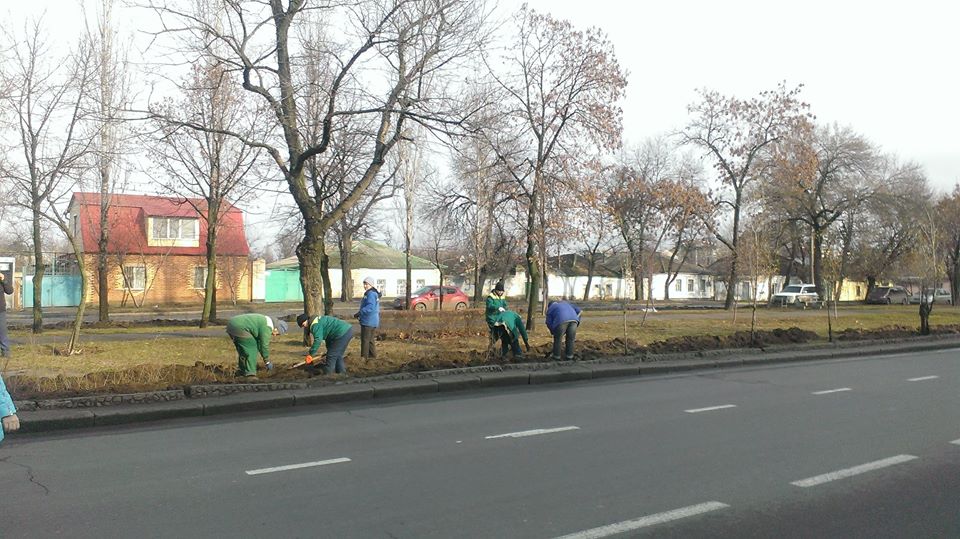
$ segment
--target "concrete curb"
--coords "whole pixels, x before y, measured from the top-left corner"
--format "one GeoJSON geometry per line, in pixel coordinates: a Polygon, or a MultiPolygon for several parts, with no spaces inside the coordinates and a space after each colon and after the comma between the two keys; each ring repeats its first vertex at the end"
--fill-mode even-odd
{"type": "Polygon", "coordinates": [[[537,385],[619,377],[627,377],[812,361],[851,358],[867,355],[888,355],[956,348],[960,348],[960,337],[938,337],[930,339],[902,339],[883,342],[871,341],[779,349],[718,351],[676,354],[669,360],[662,354],[654,361],[642,361],[636,356],[576,363],[529,364],[529,370],[522,370],[524,365],[511,365],[505,370],[481,370],[471,373],[460,370],[442,375],[392,379],[382,379],[285,390],[238,393],[218,397],[194,398],[146,404],[135,404],[79,409],[22,410],[17,413],[21,417],[22,431],[30,433],[144,422],[186,417],[208,416],[260,410],[320,405],[367,400],[416,397],[421,395],[500,387],[537,385]]]}

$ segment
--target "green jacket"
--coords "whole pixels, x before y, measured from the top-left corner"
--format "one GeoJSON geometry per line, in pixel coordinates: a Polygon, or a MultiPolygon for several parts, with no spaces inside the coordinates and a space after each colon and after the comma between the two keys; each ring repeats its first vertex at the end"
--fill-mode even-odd
{"type": "Polygon", "coordinates": [[[502,322],[502,325],[509,331],[511,335],[517,338],[522,338],[525,345],[528,345],[528,336],[522,319],[518,313],[507,310],[498,317],[497,322],[502,322]]]}
{"type": "Polygon", "coordinates": [[[227,333],[232,337],[242,339],[255,339],[261,356],[266,362],[269,357],[269,345],[273,330],[267,322],[267,316],[255,313],[250,313],[233,316],[228,322],[226,329],[227,333]]]}
{"type": "Polygon", "coordinates": [[[499,308],[507,309],[507,303],[506,299],[502,297],[498,297],[491,293],[486,299],[485,316],[489,328],[492,329],[495,323],[498,319],[501,313],[499,308]]]}
{"type": "Polygon", "coordinates": [[[344,321],[334,317],[325,315],[314,318],[310,323],[309,329],[314,339],[313,344],[309,352],[311,356],[317,353],[321,342],[335,339],[343,335],[351,329],[351,325],[344,321]]]}

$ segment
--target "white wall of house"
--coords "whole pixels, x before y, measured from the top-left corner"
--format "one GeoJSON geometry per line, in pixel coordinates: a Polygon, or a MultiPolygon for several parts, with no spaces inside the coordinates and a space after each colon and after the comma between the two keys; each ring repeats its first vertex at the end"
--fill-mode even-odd
{"type": "MultiPolygon", "coordinates": [[[[351,270],[351,276],[353,283],[353,292],[352,297],[357,298],[363,297],[363,279],[369,276],[374,278],[377,282],[377,287],[383,297],[402,297],[405,292],[406,269],[380,269],[358,268],[351,270]]],[[[412,287],[413,291],[422,286],[439,284],[440,272],[436,269],[413,269],[411,273],[412,287]]],[[[338,269],[335,284],[335,297],[340,295],[340,270],[338,269]]],[[[331,270],[331,278],[333,278],[333,270],[331,270]]]]}
{"type": "MultiPolygon", "coordinates": [[[[735,291],[735,296],[738,301],[751,301],[756,293],[758,302],[767,302],[773,294],[777,293],[785,287],[785,278],[781,275],[759,277],[755,292],[753,280],[749,278],[740,280],[735,291]]],[[[717,280],[714,293],[714,299],[721,301],[725,299],[726,295],[726,284],[717,280]]]]}
{"type": "MultiPolygon", "coordinates": [[[[714,298],[715,280],[714,275],[687,273],[678,273],[676,278],[670,284],[669,299],[710,299],[714,298]]],[[[665,284],[669,275],[663,273],[653,274],[651,286],[654,300],[665,300],[665,284]]]]}
{"type": "MultiPolygon", "coordinates": [[[[549,298],[560,299],[564,298],[582,300],[587,286],[588,276],[573,276],[559,275],[548,272],[547,277],[549,298]]],[[[633,290],[633,284],[631,279],[600,276],[594,276],[590,283],[590,299],[620,299],[624,297],[632,298],[633,290]]]]}

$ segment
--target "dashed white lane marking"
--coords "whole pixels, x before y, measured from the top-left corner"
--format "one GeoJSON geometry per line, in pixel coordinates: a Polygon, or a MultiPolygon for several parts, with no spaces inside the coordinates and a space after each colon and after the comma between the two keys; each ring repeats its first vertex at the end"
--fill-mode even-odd
{"type": "Polygon", "coordinates": [[[824,474],[793,482],[790,484],[800,487],[810,487],[837,480],[880,469],[913,460],[919,457],[908,455],[898,455],[892,457],[824,474]]]}
{"type": "Polygon", "coordinates": [[[840,392],[851,391],[851,388],[847,387],[842,387],[844,388],[839,388],[812,392],[813,395],[821,395],[835,393],[840,392]]]}
{"type": "Polygon", "coordinates": [[[908,379],[908,381],[913,382],[931,380],[939,378],[939,376],[935,375],[931,375],[933,376],[927,376],[912,378],[908,379]]]}
{"type": "Polygon", "coordinates": [[[960,445],[960,439],[956,439],[958,440],[951,441],[950,443],[956,445],[960,445]]]}
{"type": "Polygon", "coordinates": [[[518,438],[553,433],[574,430],[579,430],[579,427],[575,426],[567,426],[548,429],[536,429],[524,431],[508,433],[496,435],[486,436],[485,439],[512,438],[518,438]]]}
{"type": "Polygon", "coordinates": [[[351,459],[347,458],[336,458],[327,460],[302,463],[268,468],[249,470],[245,472],[248,475],[257,475],[276,472],[312,467],[321,466],[340,463],[351,462],[351,459]]]}
{"type": "Polygon", "coordinates": [[[727,405],[723,405],[701,408],[684,410],[684,412],[689,413],[696,413],[726,409],[731,408],[735,408],[737,405],[728,404],[727,405]]]}
{"type": "Polygon", "coordinates": [[[717,501],[713,501],[699,504],[622,522],[599,527],[563,536],[556,539],[597,539],[627,532],[684,518],[690,517],[728,507],[728,505],[717,501]]]}

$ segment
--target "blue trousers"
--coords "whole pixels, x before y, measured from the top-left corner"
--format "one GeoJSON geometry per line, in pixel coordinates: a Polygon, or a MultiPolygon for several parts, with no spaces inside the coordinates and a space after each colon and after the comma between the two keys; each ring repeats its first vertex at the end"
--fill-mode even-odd
{"type": "Polygon", "coordinates": [[[557,332],[553,335],[554,339],[552,351],[552,359],[558,362],[561,358],[560,354],[561,350],[561,341],[565,339],[565,360],[572,360],[574,357],[574,347],[578,322],[574,321],[568,321],[559,325],[557,332]]]}
{"type": "Polygon", "coordinates": [[[9,338],[7,332],[6,311],[0,311],[0,356],[4,356],[8,357],[11,355],[9,338]]]}
{"type": "Polygon", "coordinates": [[[339,373],[346,373],[344,358],[345,352],[349,343],[353,336],[353,328],[351,327],[348,331],[339,337],[326,341],[327,355],[325,370],[326,374],[330,374],[334,372],[339,373]]]}

